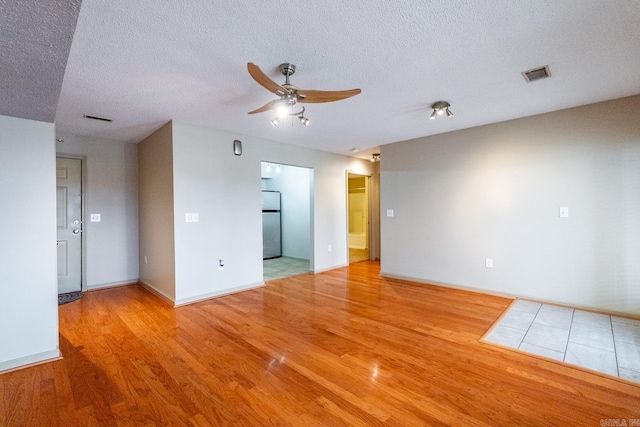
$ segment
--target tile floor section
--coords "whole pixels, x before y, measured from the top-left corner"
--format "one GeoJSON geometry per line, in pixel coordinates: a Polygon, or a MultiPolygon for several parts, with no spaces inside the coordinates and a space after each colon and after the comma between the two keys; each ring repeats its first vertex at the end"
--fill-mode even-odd
{"type": "Polygon", "coordinates": [[[640,383],[640,320],[612,316],[524,300],[516,300],[502,318],[485,337],[484,341],[501,345],[586,368],[640,383]]]}
{"type": "Polygon", "coordinates": [[[263,260],[263,280],[265,281],[307,273],[310,271],[310,264],[309,260],[287,257],[279,257],[277,258],[263,260]]]}

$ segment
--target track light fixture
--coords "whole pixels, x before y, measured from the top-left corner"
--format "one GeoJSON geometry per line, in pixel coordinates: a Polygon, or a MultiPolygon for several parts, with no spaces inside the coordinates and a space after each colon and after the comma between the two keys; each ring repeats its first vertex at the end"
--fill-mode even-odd
{"type": "Polygon", "coordinates": [[[380,153],[373,153],[371,158],[370,161],[375,163],[380,161],[380,153]]]}
{"type": "Polygon", "coordinates": [[[305,110],[304,106],[301,111],[295,112],[290,113],[285,111],[284,112],[280,109],[274,109],[276,116],[271,122],[272,126],[277,126],[279,123],[281,118],[287,116],[297,116],[302,124],[305,126],[308,126],[310,122],[309,118],[304,116],[305,110]]]}
{"type": "Polygon", "coordinates": [[[436,118],[436,116],[446,114],[447,118],[453,116],[453,114],[449,109],[450,105],[448,102],[444,101],[436,101],[431,107],[433,110],[429,118],[432,120],[436,118]]]}
{"type": "Polygon", "coordinates": [[[300,116],[299,117],[300,122],[305,126],[308,126],[309,122],[309,119],[303,115],[304,113],[304,107],[303,110],[300,116]]]}

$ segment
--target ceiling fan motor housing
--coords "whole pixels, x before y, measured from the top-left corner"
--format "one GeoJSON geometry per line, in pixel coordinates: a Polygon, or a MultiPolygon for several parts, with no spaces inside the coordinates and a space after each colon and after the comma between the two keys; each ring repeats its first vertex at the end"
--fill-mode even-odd
{"type": "Polygon", "coordinates": [[[288,77],[295,73],[295,65],[290,63],[282,63],[279,68],[284,76],[288,77]]]}

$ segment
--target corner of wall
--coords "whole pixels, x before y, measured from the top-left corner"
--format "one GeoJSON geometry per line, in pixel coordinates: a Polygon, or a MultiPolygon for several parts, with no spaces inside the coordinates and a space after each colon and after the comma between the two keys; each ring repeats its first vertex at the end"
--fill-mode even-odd
{"type": "Polygon", "coordinates": [[[139,247],[140,281],[144,283],[153,283],[154,288],[172,300],[175,298],[175,251],[174,218],[173,147],[173,130],[172,122],[170,121],[138,144],[138,163],[139,247]]]}

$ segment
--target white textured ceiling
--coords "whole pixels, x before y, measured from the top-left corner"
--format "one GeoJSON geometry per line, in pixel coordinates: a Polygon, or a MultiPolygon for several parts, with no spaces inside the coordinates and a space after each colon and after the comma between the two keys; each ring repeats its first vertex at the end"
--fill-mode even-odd
{"type": "Polygon", "coordinates": [[[62,87],[56,120],[59,131],[138,142],[170,119],[351,155],[350,148],[359,147],[363,156],[376,146],[640,93],[640,0],[494,0],[487,2],[468,0],[328,0],[319,2],[278,0],[263,1],[161,0],[83,0],[62,87]],[[304,128],[297,120],[271,127],[271,113],[246,114],[276,97],[251,79],[245,65],[252,61],[278,83],[285,81],[277,68],[281,62],[291,62],[299,66],[291,82],[304,89],[331,90],[362,88],[362,94],[340,102],[306,105],[311,124],[304,128]],[[454,117],[429,120],[429,105],[438,100],[450,101],[454,117]],[[520,72],[543,65],[549,65],[552,78],[527,84],[520,72]],[[112,124],[83,119],[84,113],[111,118],[112,124]]]}
{"type": "Polygon", "coordinates": [[[31,1],[0,0],[0,114],[48,122],[54,121],[65,68],[80,7],[81,0],[49,0],[45,2],[31,1]]]}

